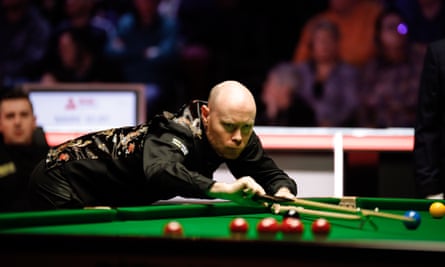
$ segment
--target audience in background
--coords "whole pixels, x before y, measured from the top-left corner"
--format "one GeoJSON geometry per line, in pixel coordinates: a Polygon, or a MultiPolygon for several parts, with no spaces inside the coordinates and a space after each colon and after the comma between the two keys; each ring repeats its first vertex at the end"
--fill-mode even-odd
{"type": "Polygon", "coordinates": [[[59,64],[60,60],[60,40],[66,37],[60,37],[68,31],[75,30],[79,32],[87,32],[83,35],[88,35],[88,48],[86,48],[97,56],[102,56],[108,43],[115,35],[115,29],[113,24],[105,19],[96,15],[95,10],[97,3],[96,1],[84,0],[64,0],[63,9],[65,13],[65,17],[57,24],[52,29],[51,38],[45,54],[45,66],[44,71],[48,68],[53,68],[59,64]]]}
{"type": "Polygon", "coordinates": [[[262,86],[271,67],[280,62],[290,60],[299,63],[309,60],[311,31],[316,22],[326,18],[336,24],[340,32],[339,48],[340,60],[360,68],[377,56],[374,40],[374,21],[385,6],[398,6],[406,16],[411,42],[420,47],[444,35],[445,8],[443,0],[333,0],[258,2],[235,0],[226,1],[214,0],[134,0],[130,1],[114,0],[1,0],[0,14],[0,79],[5,88],[11,88],[27,81],[64,81],[68,82],[89,81],[134,82],[147,84],[148,117],[164,108],[176,109],[180,99],[193,99],[206,97],[211,84],[218,80],[233,79],[243,80],[259,99],[262,92],[262,86]],[[72,65],[77,65],[76,72],[70,67],[64,70],[60,55],[69,59],[69,55],[60,54],[59,44],[70,40],[67,35],[72,29],[89,31],[89,41],[84,51],[94,51],[94,64],[87,64],[85,59],[72,65]],[[43,50],[46,50],[45,61],[41,61],[43,50]],[[122,70],[122,76],[115,73],[115,68],[122,70]],[[53,29],[48,43],[48,32],[53,29]],[[11,23],[14,19],[22,23],[11,23]]]}
{"type": "Polygon", "coordinates": [[[97,15],[96,12],[98,1],[84,0],[64,0],[64,10],[66,15],[65,19],[60,22],[55,29],[56,39],[58,33],[70,28],[83,29],[90,32],[91,40],[94,49],[96,49],[98,53],[102,53],[109,42],[116,34],[116,30],[114,24],[106,18],[97,15]]]}
{"type": "Polygon", "coordinates": [[[315,112],[317,122],[317,126],[328,127],[349,127],[356,126],[356,114],[359,102],[358,94],[359,78],[359,73],[356,67],[343,61],[339,54],[339,47],[341,36],[335,23],[325,20],[321,20],[316,23],[312,24],[310,29],[311,33],[307,48],[310,53],[308,59],[296,65],[301,78],[301,87],[300,94],[309,104],[315,112]]]}
{"type": "Polygon", "coordinates": [[[318,21],[323,20],[329,20],[336,24],[339,30],[341,37],[339,41],[339,55],[342,60],[357,67],[361,67],[368,59],[374,55],[375,49],[373,40],[374,36],[374,27],[376,18],[382,9],[382,5],[379,1],[365,0],[329,0],[329,6],[325,11],[317,14],[308,20],[301,33],[300,38],[295,49],[294,59],[296,63],[309,59],[311,53],[309,44],[311,41],[311,30],[318,21]]]}
{"type": "Polygon", "coordinates": [[[268,74],[262,89],[258,111],[256,122],[258,125],[271,126],[300,126],[311,127],[316,126],[315,116],[314,112],[307,102],[298,94],[301,84],[299,74],[294,64],[290,62],[282,62],[273,67],[268,74]]]}
{"type": "Polygon", "coordinates": [[[46,20],[28,0],[0,0],[0,85],[5,89],[11,89],[16,84],[31,81],[38,78],[38,69],[47,47],[47,43],[50,35],[50,27],[46,20]]]}
{"type": "Polygon", "coordinates": [[[421,68],[424,54],[422,50],[416,49],[409,40],[409,28],[398,10],[390,8],[384,11],[378,18],[376,25],[376,34],[375,39],[377,50],[376,56],[367,63],[363,70],[363,84],[361,87],[360,126],[384,128],[385,127],[413,127],[415,122],[417,99],[418,85],[420,78],[421,68]]]}
{"type": "Polygon", "coordinates": [[[151,117],[162,109],[168,108],[167,105],[175,101],[173,86],[177,77],[176,64],[177,66],[178,47],[177,26],[176,21],[167,16],[163,16],[159,11],[159,5],[162,0],[132,0],[133,8],[130,12],[123,14],[118,23],[118,35],[112,40],[108,50],[108,56],[119,62],[122,66],[125,78],[128,82],[143,83],[147,85],[146,95],[147,97],[147,118],[151,117]]]}
{"type": "Polygon", "coordinates": [[[33,112],[32,104],[27,94],[19,90],[15,89],[6,91],[0,98],[0,212],[26,210],[26,200],[25,195],[30,174],[37,162],[44,158],[48,149],[48,145],[41,129],[36,126],[36,118],[33,112]]]}
{"type": "Polygon", "coordinates": [[[91,42],[95,40],[91,36],[91,32],[81,28],[68,28],[58,34],[57,47],[55,47],[55,55],[52,61],[46,65],[41,78],[41,82],[47,84],[61,82],[67,83],[72,82],[121,82],[125,81],[119,65],[113,64],[103,55],[95,50],[91,42]]]}

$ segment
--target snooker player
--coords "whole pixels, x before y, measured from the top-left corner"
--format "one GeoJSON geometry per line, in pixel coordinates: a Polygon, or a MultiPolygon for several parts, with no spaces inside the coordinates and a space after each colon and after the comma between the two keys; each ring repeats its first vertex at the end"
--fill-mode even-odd
{"type": "Polygon", "coordinates": [[[31,177],[29,188],[29,204],[31,210],[37,210],[67,208],[80,208],[88,206],[131,206],[148,205],[160,200],[165,200],[178,196],[190,198],[231,200],[242,205],[259,205],[251,198],[256,194],[269,194],[293,199],[297,193],[296,183],[266,154],[258,137],[253,130],[256,113],[255,99],[247,87],[236,81],[225,81],[212,88],[207,102],[196,100],[185,106],[176,114],[165,112],[154,117],[149,123],[136,126],[117,128],[87,134],[51,148],[46,158],[37,165],[31,177]],[[235,178],[233,184],[213,180],[213,173],[224,162],[235,178]]]}

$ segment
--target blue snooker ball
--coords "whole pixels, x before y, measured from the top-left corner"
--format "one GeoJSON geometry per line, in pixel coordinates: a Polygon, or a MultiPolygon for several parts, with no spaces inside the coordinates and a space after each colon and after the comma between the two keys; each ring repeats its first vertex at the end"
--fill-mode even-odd
{"type": "Polygon", "coordinates": [[[421,217],[419,213],[413,210],[408,210],[410,211],[406,211],[404,215],[406,217],[412,218],[415,220],[411,221],[403,221],[407,229],[413,230],[417,229],[420,224],[421,220],[421,217]]]}

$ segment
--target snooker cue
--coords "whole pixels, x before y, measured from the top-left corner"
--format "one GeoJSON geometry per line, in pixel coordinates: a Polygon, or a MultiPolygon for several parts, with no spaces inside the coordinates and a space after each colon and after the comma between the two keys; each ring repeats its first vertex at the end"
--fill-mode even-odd
{"type": "Polygon", "coordinates": [[[415,220],[416,219],[405,216],[396,214],[382,212],[370,210],[363,209],[365,210],[361,210],[362,215],[367,216],[381,217],[384,218],[392,219],[404,221],[411,222],[415,220]]]}
{"type": "Polygon", "coordinates": [[[302,207],[290,206],[285,206],[278,204],[272,204],[271,208],[275,214],[277,214],[285,212],[290,210],[294,210],[301,214],[306,215],[325,217],[342,219],[351,220],[360,220],[363,218],[359,215],[349,214],[334,212],[316,210],[308,209],[302,207]]]}
{"type": "Polygon", "coordinates": [[[255,195],[254,200],[258,201],[262,201],[271,204],[280,203],[295,206],[307,206],[317,208],[328,209],[337,211],[357,214],[363,216],[372,216],[411,222],[415,221],[416,219],[405,216],[394,214],[363,209],[357,208],[346,207],[334,204],[325,203],[314,201],[297,198],[290,199],[286,198],[267,195],[255,195]]]}

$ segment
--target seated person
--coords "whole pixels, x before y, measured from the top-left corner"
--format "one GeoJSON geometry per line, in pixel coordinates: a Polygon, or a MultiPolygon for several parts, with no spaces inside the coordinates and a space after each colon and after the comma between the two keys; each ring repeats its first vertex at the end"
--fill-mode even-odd
{"type": "Polygon", "coordinates": [[[373,40],[374,36],[374,25],[377,18],[383,8],[381,1],[358,0],[328,0],[328,6],[326,10],[316,14],[307,21],[303,28],[298,42],[295,48],[294,57],[294,62],[302,62],[310,59],[311,50],[310,45],[311,42],[312,28],[320,21],[328,20],[335,24],[341,37],[338,41],[338,47],[340,59],[356,67],[361,68],[366,61],[375,54],[375,48],[373,40]]]}
{"type": "Polygon", "coordinates": [[[46,158],[38,164],[31,177],[29,192],[30,208],[37,210],[65,208],[81,208],[87,206],[129,206],[148,205],[160,200],[165,200],[176,197],[211,199],[215,198],[233,201],[242,205],[260,205],[252,199],[254,195],[267,193],[271,195],[294,198],[297,193],[296,183],[265,153],[259,138],[253,130],[256,113],[255,99],[249,89],[237,81],[226,81],[216,85],[211,91],[208,101],[194,101],[175,114],[165,112],[154,117],[149,123],[130,127],[115,128],[88,134],[51,148],[46,158]],[[223,162],[237,180],[232,183],[221,182],[213,180],[213,174],[223,162]]]}
{"type": "Polygon", "coordinates": [[[356,119],[359,102],[359,97],[358,93],[360,80],[359,69],[341,59],[339,52],[339,41],[341,37],[338,28],[335,23],[327,20],[322,20],[312,26],[310,40],[310,57],[308,60],[295,64],[301,77],[301,89],[298,91],[300,96],[311,106],[315,113],[316,120],[319,127],[352,127],[356,126],[356,119]]]}
{"type": "Polygon", "coordinates": [[[33,108],[30,100],[25,92],[18,90],[7,90],[2,96],[0,100],[0,211],[21,211],[26,209],[25,205],[26,191],[30,173],[39,160],[43,159],[48,149],[47,141],[41,136],[37,138],[37,134],[43,135],[36,125],[36,118],[33,112],[33,108]]]}
{"type": "Polygon", "coordinates": [[[94,49],[92,34],[84,29],[69,28],[59,33],[53,58],[48,63],[42,71],[41,82],[45,84],[60,83],[89,82],[123,82],[124,78],[119,65],[112,62],[94,49]]]}
{"type": "Polygon", "coordinates": [[[418,50],[409,40],[409,31],[403,18],[398,10],[390,8],[384,10],[377,19],[376,26],[376,34],[375,38],[377,50],[377,55],[367,62],[362,70],[362,84],[360,91],[359,124],[361,127],[376,128],[399,127],[414,127],[415,122],[418,90],[424,54],[422,50],[418,50]]]}
{"type": "Polygon", "coordinates": [[[263,126],[306,126],[304,127],[316,126],[315,114],[313,110],[305,100],[298,95],[298,91],[300,90],[300,76],[294,64],[284,62],[278,64],[271,69],[268,74],[261,93],[261,108],[256,123],[263,126]]]}
{"type": "Polygon", "coordinates": [[[162,1],[160,0],[133,0],[129,1],[130,7],[128,11],[122,14],[117,22],[117,35],[112,39],[107,47],[106,52],[107,58],[121,65],[124,79],[128,82],[133,83],[142,83],[146,85],[145,93],[147,104],[147,118],[151,118],[159,112],[161,108],[167,105],[171,105],[176,106],[175,100],[176,88],[175,82],[177,77],[177,67],[179,51],[178,25],[175,19],[160,12],[159,7],[162,1]]]}

